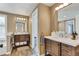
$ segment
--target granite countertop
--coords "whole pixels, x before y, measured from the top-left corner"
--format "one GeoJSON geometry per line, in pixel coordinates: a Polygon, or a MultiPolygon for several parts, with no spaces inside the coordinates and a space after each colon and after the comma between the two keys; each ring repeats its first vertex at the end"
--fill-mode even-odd
{"type": "Polygon", "coordinates": [[[58,42],[63,43],[68,45],[73,46],[75,47],[79,45],[79,39],[73,40],[69,38],[65,38],[55,37],[49,36],[45,36],[45,38],[58,42]]]}
{"type": "Polygon", "coordinates": [[[9,32],[8,34],[7,32],[7,36],[12,36],[13,32],[9,32]]]}
{"type": "Polygon", "coordinates": [[[7,33],[7,36],[11,36],[12,34],[17,35],[28,34],[30,33],[26,32],[18,32],[12,33],[14,32],[11,32],[7,33]]]}
{"type": "Polygon", "coordinates": [[[13,34],[15,35],[19,35],[26,34],[30,34],[27,32],[17,32],[13,34]]]}

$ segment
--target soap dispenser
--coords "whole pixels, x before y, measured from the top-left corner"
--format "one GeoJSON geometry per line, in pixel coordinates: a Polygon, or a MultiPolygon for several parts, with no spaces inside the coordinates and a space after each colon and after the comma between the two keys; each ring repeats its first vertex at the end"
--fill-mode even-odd
{"type": "Polygon", "coordinates": [[[73,32],[72,35],[72,40],[75,40],[77,35],[79,35],[75,32],[73,32]]]}

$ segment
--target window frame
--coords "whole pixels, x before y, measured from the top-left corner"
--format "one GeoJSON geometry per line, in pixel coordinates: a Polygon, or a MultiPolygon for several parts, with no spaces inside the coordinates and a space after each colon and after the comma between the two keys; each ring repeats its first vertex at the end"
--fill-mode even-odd
{"type": "Polygon", "coordinates": [[[64,30],[66,33],[66,26],[65,28],[66,24],[64,24],[68,21],[69,21],[73,20],[74,22],[74,30],[73,28],[74,32],[76,30],[75,26],[76,27],[75,23],[76,25],[76,19],[74,18],[71,19],[67,20],[58,21],[58,31],[60,31],[59,28],[59,23],[62,23],[63,21],[64,25],[64,30]]]}
{"type": "MultiPolygon", "coordinates": [[[[23,25],[24,30],[23,28],[22,32],[25,32],[25,23],[21,22],[16,22],[16,26],[17,28],[17,23],[23,24],[24,26],[23,25]]],[[[18,32],[17,29],[16,27],[16,32],[18,32]]]]}
{"type": "Polygon", "coordinates": [[[0,15],[0,16],[5,17],[5,38],[7,41],[7,15],[1,14],[0,15]]]}

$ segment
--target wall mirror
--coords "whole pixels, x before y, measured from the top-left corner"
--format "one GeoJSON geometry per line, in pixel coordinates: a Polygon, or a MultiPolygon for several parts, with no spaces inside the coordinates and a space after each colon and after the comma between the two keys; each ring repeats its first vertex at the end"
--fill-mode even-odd
{"type": "Polygon", "coordinates": [[[17,17],[16,20],[16,32],[27,32],[27,19],[23,17],[17,17]]]}
{"type": "Polygon", "coordinates": [[[58,22],[59,28],[58,26],[59,31],[63,31],[68,34],[72,34],[70,33],[75,32],[79,33],[79,25],[78,27],[79,23],[78,25],[79,21],[78,18],[79,20],[79,4],[77,3],[73,3],[69,4],[69,5],[64,7],[64,8],[58,10],[58,22]]]}

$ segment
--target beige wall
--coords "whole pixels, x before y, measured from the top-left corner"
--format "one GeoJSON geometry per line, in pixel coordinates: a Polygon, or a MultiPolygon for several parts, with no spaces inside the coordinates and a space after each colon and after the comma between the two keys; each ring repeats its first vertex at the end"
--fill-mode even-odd
{"type": "Polygon", "coordinates": [[[57,23],[58,17],[58,13],[55,9],[56,7],[60,5],[61,4],[55,4],[51,7],[49,7],[43,4],[39,4],[38,8],[40,9],[38,9],[39,13],[39,18],[38,16],[39,22],[39,28],[38,26],[39,30],[39,34],[40,44],[40,54],[44,54],[44,47],[45,46],[41,45],[41,41],[40,37],[42,34],[43,32],[43,35],[48,36],[46,35],[50,35],[52,31],[57,31],[58,29],[58,21],[57,23]]]}
{"type": "Polygon", "coordinates": [[[29,22],[28,27],[28,31],[30,34],[30,46],[32,46],[32,18],[30,16],[29,19],[28,24],[29,22]]]}
{"type": "Polygon", "coordinates": [[[58,29],[58,21],[57,23],[58,17],[58,12],[54,9],[62,3],[59,4],[57,3],[55,4],[51,7],[50,8],[51,16],[50,14],[51,18],[51,22],[50,20],[51,24],[50,27],[51,25],[51,33],[53,31],[57,31],[58,29]]]}
{"type": "MultiPolygon", "coordinates": [[[[16,32],[16,17],[23,17],[27,18],[28,21],[28,17],[26,16],[14,14],[12,14],[4,12],[0,12],[0,14],[7,15],[7,32],[16,32]]],[[[28,30],[29,29],[25,30],[28,31],[28,30]]],[[[27,24],[27,21],[26,22],[27,24]]],[[[27,25],[27,27],[28,27],[28,26],[27,25]]]]}
{"type": "Polygon", "coordinates": [[[16,30],[16,16],[10,15],[8,15],[7,18],[7,32],[15,32],[16,30]]]}
{"type": "Polygon", "coordinates": [[[25,17],[28,19],[26,21],[27,25],[26,23],[27,27],[26,31],[29,32],[29,17],[25,17]]]}
{"type": "Polygon", "coordinates": [[[42,39],[40,39],[42,34],[45,36],[50,35],[50,8],[47,6],[43,4],[39,4],[38,9],[38,19],[39,21],[38,22],[39,26],[38,24],[39,36],[39,40],[40,50],[40,54],[44,54],[45,53],[44,46],[42,44],[42,39]]]}
{"type": "Polygon", "coordinates": [[[39,14],[39,18],[38,16],[39,20],[39,30],[40,36],[43,32],[44,35],[50,35],[50,10],[48,6],[41,4],[40,3],[38,7],[39,9],[38,8],[39,14]]]}

